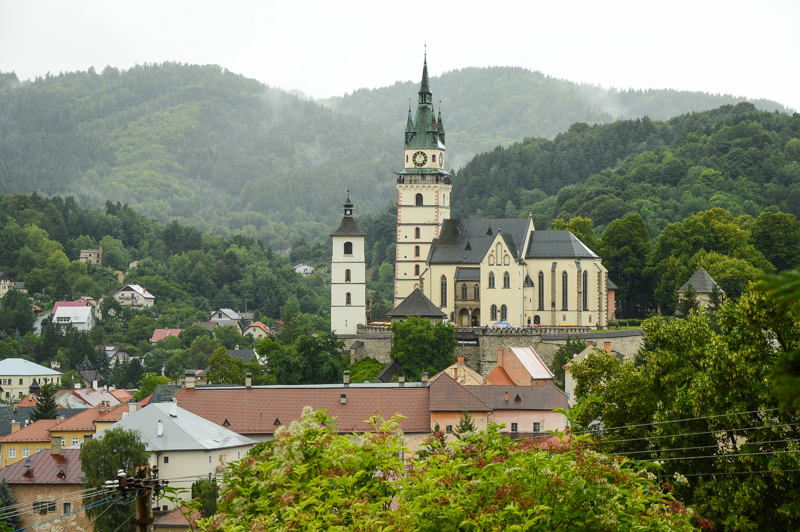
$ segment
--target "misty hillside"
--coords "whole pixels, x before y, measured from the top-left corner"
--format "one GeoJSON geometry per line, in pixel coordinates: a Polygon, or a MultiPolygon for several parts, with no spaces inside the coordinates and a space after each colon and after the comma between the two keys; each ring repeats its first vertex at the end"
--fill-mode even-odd
{"type": "MultiPolygon", "coordinates": [[[[490,67],[455,70],[431,79],[431,90],[438,109],[440,99],[448,141],[448,161],[456,169],[464,165],[475,154],[530,137],[551,138],[576,122],[609,123],[616,120],[648,116],[651,120],[665,120],[684,113],[707,110],[745,100],[729,95],[715,95],[699,92],[668,90],[632,90],[622,91],[557,79],[519,67],[490,67]]],[[[419,79],[373,90],[361,89],[347,95],[318,101],[338,111],[379,123],[397,135],[402,135],[407,114],[408,98],[414,106],[419,83],[419,79]]],[[[760,109],[770,111],[787,111],[782,104],[766,100],[750,101],[760,109]]]]}

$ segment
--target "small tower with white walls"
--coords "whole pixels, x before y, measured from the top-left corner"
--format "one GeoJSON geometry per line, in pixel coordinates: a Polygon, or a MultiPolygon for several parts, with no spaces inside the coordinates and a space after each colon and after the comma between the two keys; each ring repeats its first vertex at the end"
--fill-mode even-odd
{"type": "Polygon", "coordinates": [[[353,216],[353,205],[350,199],[348,189],[348,197],[343,207],[344,215],[339,228],[331,234],[333,249],[331,271],[331,331],[340,334],[356,334],[358,324],[366,324],[365,247],[366,234],[356,226],[353,216]]]}

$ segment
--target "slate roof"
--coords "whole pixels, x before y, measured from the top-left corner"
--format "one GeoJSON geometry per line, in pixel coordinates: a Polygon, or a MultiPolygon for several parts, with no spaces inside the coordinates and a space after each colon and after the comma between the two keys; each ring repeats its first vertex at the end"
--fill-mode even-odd
{"type": "Polygon", "coordinates": [[[152,336],[150,342],[155,343],[168,337],[173,336],[177,337],[184,329],[170,329],[155,329],[152,336]]]}
{"type": "Polygon", "coordinates": [[[300,419],[304,407],[309,406],[314,409],[326,409],[328,414],[335,418],[339,432],[370,432],[374,429],[364,421],[377,414],[388,420],[397,412],[407,417],[398,421],[405,434],[430,432],[430,418],[428,406],[428,389],[419,383],[407,383],[403,388],[395,384],[367,383],[361,384],[353,383],[346,387],[342,385],[287,386],[255,386],[249,389],[240,386],[218,387],[199,386],[194,389],[182,389],[175,396],[179,405],[219,425],[229,422],[228,428],[241,434],[272,434],[281,425],[288,426],[292,420],[300,419]],[[346,404],[341,404],[340,394],[346,394],[346,404]]]}
{"type": "Polygon", "coordinates": [[[402,317],[415,316],[431,318],[445,318],[448,316],[429,299],[425,296],[418,287],[396,307],[385,315],[391,317],[402,317]]]}
{"type": "Polygon", "coordinates": [[[53,455],[49,448],[32,455],[30,459],[32,463],[30,468],[25,467],[26,460],[21,460],[0,470],[0,477],[4,478],[9,484],[30,484],[81,485],[84,479],[79,458],[80,449],[63,449],[61,454],[53,455]]]}
{"type": "Polygon", "coordinates": [[[557,258],[570,259],[589,258],[596,259],[600,257],[587,247],[576,237],[569,230],[552,230],[550,231],[533,231],[531,235],[526,258],[532,259],[547,258],[557,258]]]}
{"type": "Polygon", "coordinates": [[[502,234],[502,238],[514,255],[516,261],[522,260],[521,253],[527,237],[528,227],[531,222],[527,217],[520,219],[448,219],[443,222],[439,238],[433,241],[428,257],[428,263],[433,264],[480,264],[488,252],[499,230],[502,234]]]}
{"type": "Polygon", "coordinates": [[[551,382],[548,382],[543,386],[508,386],[504,385],[490,386],[476,386],[468,388],[471,392],[494,410],[552,410],[556,408],[568,408],[568,402],[566,394],[559,389],[551,382]],[[509,393],[509,402],[505,401],[505,392],[509,393]],[[515,400],[519,396],[519,401],[515,400]]]}
{"type": "MultiPolygon", "coordinates": [[[[24,427],[26,421],[29,421],[31,415],[36,408],[25,406],[16,408],[9,406],[0,405],[0,436],[11,434],[11,424],[12,420],[20,423],[24,427]]],[[[72,409],[58,408],[57,412],[59,416],[69,418],[84,411],[86,409],[72,409]]]]}
{"type": "Polygon", "coordinates": [[[331,237],[338,236],[368,236],[358,228],[353,217],[351,216],[344,216],[340,225],[334,232],[330,234],[331,237]]]}
{"type": "MultiPolygon", "coordinates": [[[[257,442],[212,422],[185,409],[176,407],[177,416],[170,415],[171,403],[158,403],[139,410],[121,419],[112,427],[137,431],[150,452],[165,451],[206,450],[223,449],[248,445],[253,445],[257,442]],[[163,435],[158,435],[158,422],[163,424],[163,435]]],[[[99,439],[104,436],[105,430],[94,436],[99,439]]],[[[230,405],[225,405],[230,409],[230,405]]]]}
{"type": "Polygon", "coordinates": [[[49,442],[51,438],[49,430],[56,425],[60,423],[58,419],[43,419],[24,427],[13,433],[7,435],[0,439],[0,444],[16,442],[49,442]]]}
{"type": "Polygon", "coordinates": [[[167,384],[165,385],[158,385],[151,396],[149,403],[159,403],[163,402],[168,401],[172,398],[174,394],[178,392],[182,387],[181,385],[171,385],[167,384]]]}
{"type": "Polygon", "coordinates": [[[455,281],[480,281],[480,268],[461,267],[457,267],[455,274],[455,281]]]}
{"type": "Polygon", "coordinates": [[[254,356],[257,356],[255,349],[239,350],[233,349],[235,350],[227,350],[227,354],[235,358],[242,360],[244,364],[248,364],[254,356]]]}
{"type": "Polygon", "coordinates": [[[61,376],[60,372],[42,366],[24,359],[18,358],[8,358],[0,361],[0,375],[9,376],[61,376]]]}
{"type": "Polygon", "coordinates": [[[724,292],[702,266],[677,292],[683,294],[688,288],[690,284],[693,287],[696,293],[711,293],[715,284],[719,291],[724,294],[724,292]]]}
{"type": "Polygon", "coordinates": [[[437,376],[435,381],[429,385],[430,398],[429,399],[429,411],[442,411],[461,412],[465,409],[470,412],[488,412],[493,409],[471,392],[474,390],[481,389],[485,386],[471,386],[467,388],[461,385],[457,382],[447,373],[442,373],[437,376]]]}
{"type": "Polygon", "coordinates": [[[607,282],[607,286],[608,290],[617,290],[618,288],[616,284],[611,281],[611,279],[608,279],[607,282]]]}

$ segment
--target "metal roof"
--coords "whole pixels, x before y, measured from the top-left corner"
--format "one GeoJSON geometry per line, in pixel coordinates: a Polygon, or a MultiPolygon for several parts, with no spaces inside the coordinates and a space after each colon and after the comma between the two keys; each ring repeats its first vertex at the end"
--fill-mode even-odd
{"type": "Polygon", "coordinates": [[[83,483],[84,478],[79,457],[80,449],[63,449],[61,454],[53,455],[48,447],[30,457],[31,463],[30,468],[25,467],[26,460],[20,460],[15,463],[0,470],[0,476],[10,484],[32,484],[79,485],[83,483]]]}
{"type": "Polygon", "coordinates": [[[433,242],[428,260],[429,264],[480,264],[489,251],[499,232],[516,260],[520,260],[522,249],[526,240],[529,226],[531,222],[529,218],[521,219],[448,219],[443,222],[439,238],[433,242]]]}
{"type": "Polygon", "coordinates": [[[332,237],[337,236],[368,236],[358,228],[352,216],[344,216],[340,225],[330,236],[332,237]]]}
{"type": "Polygon", "coordinates": [[[396,307],[391,311],[385,314],[390,317],[400,317],[415,316],[432,318],[446,318],[447,314],[438,307],[417,288],[396,307]]]}
{"type": "Polygon", "coordinates": [[[61,376],[60,372],[50,369],[20,358],[8,358],[0,361],[0,375],[9,376],[9,375],[28,376],[61,376]]]}
{"type": "Polygon", "coordinates": [[[533,231],[531,234],[526,258],[536,259],[539,258],[567,258],[571,259],[582,258],[598,259],[600,257],[592,251],[568,230],[553,230],[551,231],[533,231]]]}
{"type": "Polygon", "coordinates": [[[480,281],[480,268],[457,267],[455,274],[455,281],[480,281]]]}

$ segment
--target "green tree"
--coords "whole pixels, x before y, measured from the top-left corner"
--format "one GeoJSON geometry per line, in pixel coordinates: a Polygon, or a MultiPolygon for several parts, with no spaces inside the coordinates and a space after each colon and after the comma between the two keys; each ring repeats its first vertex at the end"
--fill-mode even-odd
{"type": "Polygon", "coordinates": [[[131,343],[137,344],[143,341],[149,341],[152,337],[156,327],[153,319],[146,315],[139,315],[131,320],[128,327],[127,340],[131,343]]]}
{"type": "Polygon", "coordinates": [[[200,514],[202,518],[207,518],[213,516],[216,512],[219,495],[219,488],[216,479],[199,479],[192,484],[191,491],[191,496],[193,500],[198,502],[200,514]]]}
{"type": "Polygon", "coordinates": [[[212,355],[209,361],[209,369],[207,373],[207,379],[210,384],[230,384],[245,385],[244,365],[243,361],[228,354],[224,346],[216,350],[212,355]]]}
{"type": "Polygon", "coordinates": [[[461,439],[477,431],[478,429],[472,417],[466,409],[464,409],[460,418],[455,428],[454,427],[454,432],[458,439],[461,439]]]}
{"type": "Polygon", "coordinates": [[[170,378],[152,373],[146,373],[138,382],[138,391],[134,394],[134,398],[138,401],[142,400],[153,393],[158,385],[168,384],[170,378]]]}
{"type": "Polygon", "coordinates": [[[621,306],[621,316],[630,317],[641,316],[647,307],[650,291],[650,287],[645,272],[651,248],[650,237],[644,221],[639,214],[634,213],[620,220],[614,220],[603,233],[598,252],[603,260],[603,265],[608,269],[609,277],[619,288],[619,293],[615,295],[621,306]]]}
{"type": "Polygon", "coordinates": [[[763,254],[775,267],[779,271],[789,270],[800,265],[800,222],[792,214],[763,212],[757,218],[750,231],[750,238],[754,247],[763,254]]]}
{"type": "MultiPolygon", "coordinates": [[[[103,486],[106,481],[116,479],[118,470],[122,470],[128,475],[132,475],[136,466],[148,461],[149,455],[137,432],[114,428],[110,428],[103,431],[93,438],[84,441],[80,451],[80,459],[84,480],[84,488],[93,490],[103,486]]],[[[93,521],[95,530],[103,532],[114,532],[121,524],[129,521],[131,512],[129,506],[107,503],[99,506],[87,508],[87,513],[93,521]]],[[[108,496],[104,494],[95,494],[92,490],[92,495],[84,496],[84,505],[89,506],[108,496]]],[[[132,532],[134,528],[133,524],[123,525],[123,529],[132,532]]]]}
{"type": "Polygon", "coordinates": [[[269,369],[278,384],[313,384],[336,383],[342,382],[342,363],[344,344],[334,333],[320,333],[316,336],[302,335],[298,337],[294,344],[276,350],[270,343],[265,347],[263,342],[259,352],[263,357],[265,352],[272,348],[268,364],[269,369]]]}
{"type": "Polygon", "coordinates": [[[696,291],[692,285],[689,285],[680,297],[678,305],[678,311],[682,317],[688,317],[691,311],[696,311],[699,307],[696,291]]]}
{"type": "Polygon", "coordinates": [[[565,345],[558,348],[554,354],[552,363],[550,368],[554,376],[554,380],[557,386],[563,390],[565,385],[565,371],[563,366],[572,360],[573,355],[582,352],[586,347],[586,342],[577,337],[567,336],[565,345]]]}
{"type": "Polygon", "coordinates": [[[37,399],[37,404],[35,409],[30,416],[31,421],[34,422],[43,419],[55,419],[57,416],[57,407],[55,397],[55,390],[51,384],[47,383],[41,386],[40,393],[37,399]]]}
{"type": "Polygon", "coordinates": [[[110,295],[102,299],[100,306],[101,314],[103,320],[107,319],[111,316],[121,316],[123,310],[121,305],[117,299],[112,296],[114,295],[110,295]]]}
{"type": "Polygon", "coordinates": [[[438,322],[434,327],[428,319],[413,316],[405,320],[392,323],[392,346],[390,354],[391,358],[401,366],[404,376],[410,380],[418,380],[423,372],[427,372],[432,375],[452,364],[456,342],[453,327],[438,322]]]}
{"type": "Polygon", "coordinates": [[[32,305],[26,294],[17,290],[9,290],[0,300],[0,330],[4,331],[7,335],[12,336],[17,332],[22,335],[33,331],[33,327],[35,319],[32,305]]]}
{"type": "Polygon", "coordinates": [[[0,531],[5,532],[15,530],[21,527],[20,512],[16,509],[17,501],[4,477],[0,482],[0,505],[4,510],[9,509],[0,514],[0,531]],[[4,515],[9,515],[9,517],[4,517],[4,515]]]}
{"type": "Polygon", "coordinates": [[[244,339],[239,333],[239,331],[235,325],[216,327],[214,330],[214,336],[226,349],[235,349],[237,345],[242,344],[244,339]]]}
{"type": "Polygon", "coordinates": [[[183,330],[179,335],[183,348],[189,348],[195,340],[197,338],[202,336],[210,338],[213,338],[213,333],[206,328],[196,325],[191,325],[183,330]]]}

